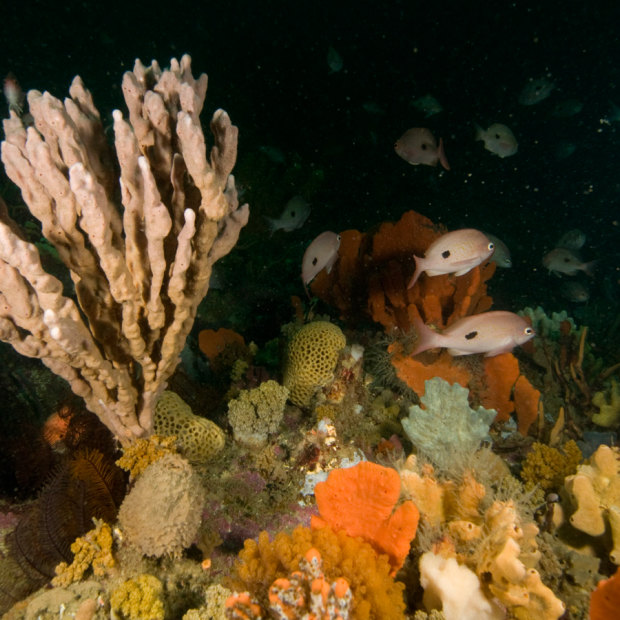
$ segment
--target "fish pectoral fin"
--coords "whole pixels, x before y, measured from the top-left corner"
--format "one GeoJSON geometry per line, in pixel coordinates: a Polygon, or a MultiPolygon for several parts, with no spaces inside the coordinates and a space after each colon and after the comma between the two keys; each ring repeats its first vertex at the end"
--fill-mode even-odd
{"type": "Polygon", "coordinates": [[[454,273],[455,276],[459,276],[464,275],[470,271],[471,271],[472,267],[470,266],[468,267],[455,272],[454,273]]]}
{"type": "Polygon", "coordinates": [[[453,348],[449,348],[448,351],[452,356],[457,356],[468,355],[472,354],[472,351],[470,351],[459,349],[453,348]]]}

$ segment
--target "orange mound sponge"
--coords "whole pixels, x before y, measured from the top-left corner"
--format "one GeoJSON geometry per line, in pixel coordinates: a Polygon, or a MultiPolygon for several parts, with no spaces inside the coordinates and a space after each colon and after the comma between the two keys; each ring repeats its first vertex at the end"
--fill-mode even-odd
{"type": "Polygon", "coordinates": [[[620,567],[611,578],[601,581],[591,595],[590,602],[589,616],[590,620],[608,620],[618,617],[618,611],[620,608],[620,567]]]}
{"type": "Polygon", "coordinates": [[[236,346],[244,347],[245,343],[243,337],[233,330],[225,328],[221,328],[217,330],[208,329],[200,331],[198,335],[198,343],[200,349],[211,362],[223,352],[227,346],[236,346]]]}
{"type": "Polygon", "coordinates": [[[321,517],[313,516],[311,524],[313,529],[329,526],[336,531],[343,531],[349,536],[361,538],[371,544],[378,552],[387,554],[394,574],[403,564],[409,552],[410,543],[415,537],[420,513],[414,503],[409,500],[397,505],[400,497],[401,483],[399,474],[393,469],[368,462],[363,462],[351,468],[332,470],[325,482],[318,483],[315,488],[315,496],[321,517]]]}

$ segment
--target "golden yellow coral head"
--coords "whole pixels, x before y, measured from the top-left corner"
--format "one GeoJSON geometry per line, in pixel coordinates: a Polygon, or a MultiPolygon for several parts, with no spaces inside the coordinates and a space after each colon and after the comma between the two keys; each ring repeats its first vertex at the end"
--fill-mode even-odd
{"type": "Polygon", "coordinates": [[[331,380],[337,363],[340,352],[346,345],[346,339],[339,327],[327,321],[315,321],[305,325],[295,332],[288,343],[283,385],[289,389],[291,402],[301,407],[308,407],[316,390],[331,380]]]}

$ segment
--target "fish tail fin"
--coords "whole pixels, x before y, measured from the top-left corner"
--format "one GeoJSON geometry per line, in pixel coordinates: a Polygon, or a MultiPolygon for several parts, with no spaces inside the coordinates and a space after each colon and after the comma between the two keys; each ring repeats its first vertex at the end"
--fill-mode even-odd
{"type": "Polygon", "coordinates": [[[415,347],[410,356],[414,356],[427,350],[441,346],[438,341],[438,334],[432,330],[419,318],[415,318],[413,324],[417,337],[415,347]]]}
{"type": "Polygon", "coordinates": [[[410,281],[407,286],[407,290],[408,289],[412,288],[417,281],[423,270],[421,263],[421,258],[413,256],[416,267],[413,275],[410,281]]]}
{"type": "Polygon", "coordinates": [[[594,260],[587,263],[584,263],[582,267],[583,272],[590,277],[594,277],[594,274],[597,266],[598,260],[594,260]]]}
{"type": "Polygon", "coordinates": [[[439,160],[444,169],[450,171],[450,166],[445,153],[442,137],[439,140],[438,150],[439,160]]]}
{"type": "Polygon", "coordinates": [[[265,216],[263,216],[267,224],[269,231],[270,236],[273,235],[276,230],[278,230],[278,223],[276,219],[265,216]]]}

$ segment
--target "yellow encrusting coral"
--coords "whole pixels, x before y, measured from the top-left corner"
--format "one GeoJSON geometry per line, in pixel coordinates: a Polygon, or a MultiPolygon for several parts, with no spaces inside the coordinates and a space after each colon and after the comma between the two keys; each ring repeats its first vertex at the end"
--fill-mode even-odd
{"type": "Polygon", "coordinates": [[[59,587],[65,587],[74,582],[81,580],[87,570],[92,567],[93,575],[98,576],[103,576],[107,570],[115,566],[114,558],[112,554],[113,538],[110,526],[101,519],[94,519],[95,527],[83,536],[76,539],[71,546],[71,552],[75,555],[72,563],[61,562],[55,569],[56,575],[52,580],[52,585],[59,587]]]}
{"type": "Polygon", "coordinates": [[[321,554],[323,574],[330,583],[340,577],[346,579],[352,591],[352,618],[363,620],[378,618],[385,620],[403,620],[405,609],[403,597],[404,584],[396,581],[390,576],[391,567],[385,555],[378,556],[370,545],[357,538],[352,538],[341,532],[335,533],[329,527],[313,530],[299,526],[290,535],[280,531],[271,542],[266,532],[261,532],[257,541],[246,539],[244,548],[239,554],[232,585],[238,591],[247,591],[260,602],[263,608],[268,608],[268,589],[277,578],[286,578],[291,572],[299,570],[301,558],[313,547],[321,554]]]}
{"type": "Polygon", "coordinates": [[[111,607],[117,618],[124,620],[164,620],[163,586],[160,580],[149,574],[142,574],[124,582],[113,591],[110,598],[111,607]]]}
{"type": "Polygon", "coordinates": [[[316,321],[304,325],[292,335],[288,343],[283,382],[284,386],[289,389],[291,402],[301,407],[308,407],[315,392],[321,387],[331,380],[341,351],[346,346],[346,339],[339,327],[327,321],[316,321]]]}
{"type": "Polygon", "coordinates": [[[580,449],[574,440],[569,440],[562,446],[560,450],[538,442],[534,443],[524,462],[521,473],[527,491],[537,486],[544,491],[560,488],[566,477],[575,473],[583,457],[580,449]]]}
{"type": "Polygon", "coordinates": [[[154,424],[154,433],[165,436],[175,435],[178,440],[179,450],[190,462],[197,464],[206,462],[214,458],[223,448],[225,444],[225,433],[212,421],[194,414],[190,406],[181,399],[176,393],[169,391],[164,391],[158,401],[155,409],[154,424]]]}
{"type": "Polygon", "coordinates": [[[132,479],[140,475],[149,465],[165,455],[177,452],[176,446],[177,436],[169,436],[165,437],[155,434],[146,438],[142,438],[137,440],[125,448],[122,456],[115,463],[120,467],[129,472],[132,479]]]}

